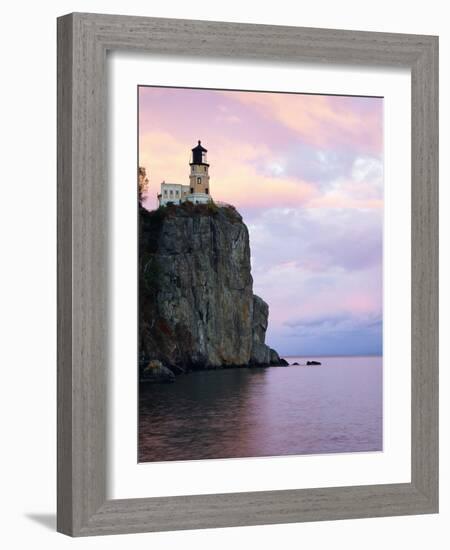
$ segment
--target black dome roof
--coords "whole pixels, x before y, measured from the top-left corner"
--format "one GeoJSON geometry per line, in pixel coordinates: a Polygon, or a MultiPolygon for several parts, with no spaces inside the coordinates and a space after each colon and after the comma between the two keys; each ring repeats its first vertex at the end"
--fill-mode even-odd
{"type": "Polygon", "coordinates": [[[193,152],[196,151],[207,152],[207,148],[206,150],[201,144],[201,142],[202,141],[198,140],[198,145],[193,148],[192,150],[193,152]]]}

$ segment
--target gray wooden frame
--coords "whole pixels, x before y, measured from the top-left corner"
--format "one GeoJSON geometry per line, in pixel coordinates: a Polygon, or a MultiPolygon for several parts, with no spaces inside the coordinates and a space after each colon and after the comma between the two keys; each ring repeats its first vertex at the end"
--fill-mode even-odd
{"type": "Polygon", "coordinates": [[[266,524],[367,517],[433,513],[438,511],[438,56],[438,37],[380,33],[75,13],[58,18],[58,484],[57,527],[59,531],[74,536],[266,524]],[[411,483],[119,500],[106,500],[106,404],[108,321],[107,281],[108,213],[106,165],[106,51],[124,49],[159,54],[205,56],[291,62],[309,62],[409,67],[412,75],[412,477],[411,483]]]}

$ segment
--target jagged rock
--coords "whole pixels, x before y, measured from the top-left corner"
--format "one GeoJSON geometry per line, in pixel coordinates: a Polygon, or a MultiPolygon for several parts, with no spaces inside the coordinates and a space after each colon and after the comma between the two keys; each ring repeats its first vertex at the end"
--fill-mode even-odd
{"type": "Polygon", "coordinates": [[[309,361],[308,360],[306,364],[311,366],[314,365],[321,365],[321,362],[313,360],[309,361]]]}
{"type": "Polygon", "coordinates": [[[171,383],[175,381],[175,376],[173,372],[162,364],[160,360],[151,360],[143,370],[142,372],[141,379],[148,382],[161,383],[171,383]]]}
{"type": "Polygon", "coordinates": [[[270,364],[273,365],[279,365],[281,360],[278,354],[275,350],[271,349],[270,350],[270,364]]]}
{"type": "Polygon", "coordinates": [[[253,295],[253,308],[252,331],[252,345],[250,359],[250,363],[253,365],[271,365],[271,354],[272,350],[265,343],[265,336],[268,324],[268,320],[269,308],[268,304],[257,295],[253,295]]]}
{"type": "Polygon", "coordinates": [[[264,343],[268,320],[268,306],[261,298],[254,296],[250,264],[250,251],[248,230],[239,213],[232,207],[218,207],[214,204],[195,205],[188,202],[178,206],[169,206],[150,212],[140,208],[139,293],[139,333],[141,354],[150,359],[157,359],[173,368],[192,369],[271,364],[274,352],[264,343]]]}
{"type": "Polygon", "coordinates": [[[289,366],[289,364],[285,359],[281,358],[275,350],[269,347],[270,351],[270,365],[273,366],[289,366]]]}

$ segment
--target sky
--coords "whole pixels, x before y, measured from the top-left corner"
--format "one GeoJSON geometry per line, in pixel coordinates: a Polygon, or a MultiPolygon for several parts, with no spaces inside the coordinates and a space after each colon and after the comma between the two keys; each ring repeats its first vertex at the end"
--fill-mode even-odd
{"type": "Polygon", "coordinates": [[[161,181],[188,184],[190,151],[200,139],[208,151],[211,196],[216,200],[232,204],[239,210],[249,230],[254,291],[269,304],[269,325],[265,341],[284,356],[359,355],[382,355],[382,249],[383,197],[383,98],[313,95],[293,93],[253,92],[151,87],[139,87],[139,165],[146,168],[150,184],[145,206],[149,209],[157,208],[157,195],[161,181]]]}

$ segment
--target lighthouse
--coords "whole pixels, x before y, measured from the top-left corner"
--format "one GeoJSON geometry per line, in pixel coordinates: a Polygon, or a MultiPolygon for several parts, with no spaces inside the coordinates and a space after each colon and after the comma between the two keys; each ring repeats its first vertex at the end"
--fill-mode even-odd
{"type": "Polygon", "coordinates": [[[210,186],[209,165],[207,161],[207,149],[202,146],[200,139],[197,145],[192,150],[190,165],[190,176],[189,174],[190,188],[189,193],[185,199],[195,203],[204,203],[210,201],[210,186]]]}
{"type": "Polygon", "coordinates": [[[199,139],[197,144],[191,151],[191,155],[189,165],[189,185],[161,182],[161,190],[158,196],[159,205],[164,206],[170,204],[180,204],[186,201],[189,201],[195,204],[204,204],[212,201],[210,190],[209,164],[207,161],[207,149],[203,147],[199,139]]]}

